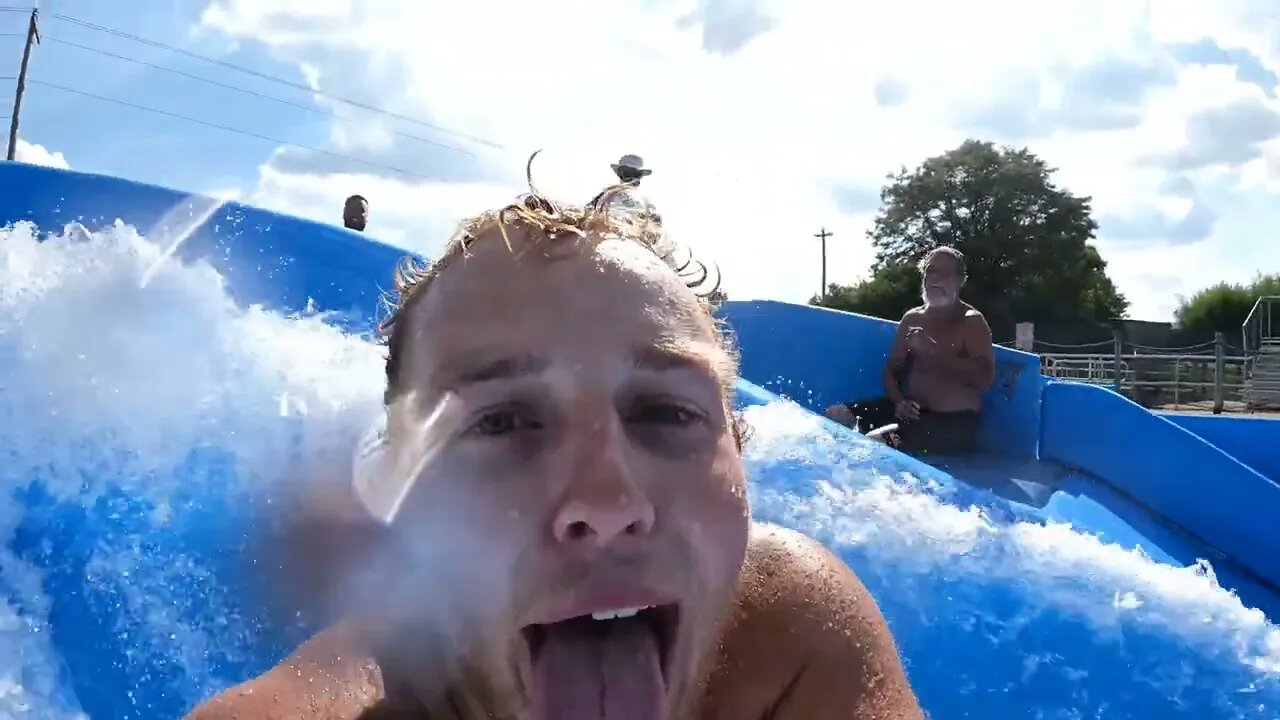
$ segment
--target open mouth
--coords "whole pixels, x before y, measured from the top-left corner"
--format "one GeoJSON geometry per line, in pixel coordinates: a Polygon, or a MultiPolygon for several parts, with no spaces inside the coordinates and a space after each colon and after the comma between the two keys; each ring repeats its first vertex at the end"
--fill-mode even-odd
{"type": "Polygon", "coordinates": [[[612,608],[551,623],[529,625],[522,629],[530,652],[532,671],[530,695],[534,720],[563,720],[569,718],[600,718],[604,720],[627,718],[666,718],[673,682],[672,666],[680,614],[677,604],[612,608]]]}
{"type": "Polygon", "coordinates": [[[668,681],[673,648],[680,619],[679,605],[673,604],[663,605],[622,608],[597,612],[553,623],[529,625],[522,629],[534,666],[538,664],[548,643],[571,642],[583,649],[593,648],[598,651],[603,645],[618,642],[644,645],[643,640],[636,640],[636,634],[648,634],[657,653],[657,661],[664,681],[668,681]]]}

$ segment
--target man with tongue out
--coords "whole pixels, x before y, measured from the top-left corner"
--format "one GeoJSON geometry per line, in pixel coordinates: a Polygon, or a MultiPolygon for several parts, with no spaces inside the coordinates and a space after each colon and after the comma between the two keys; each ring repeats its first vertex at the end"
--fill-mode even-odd
{"type": "Polygon", "coordinates": [[[386,426],[366,448],[356,472],[358,501],[382,524],[359,549],[352,534],[341,552],[319,550],[323,532],[307,544],[339,579],[328,601],[346,616],[268,673],[209,701],[191,715],[202,720],[259,717],[597,719],[773,718],[802,720],[921,718],[892,640],[874,601],[849,569],[817,543],[792,531],[751,522],[744,484],[741,429],[730,408],[736,360],[709,309],[657,248],[660,231],[604,210],[560,206],[536,195],[467,222],[433,265],[407,268],[397,277],[398,301],[388,324],[386,426]]]}

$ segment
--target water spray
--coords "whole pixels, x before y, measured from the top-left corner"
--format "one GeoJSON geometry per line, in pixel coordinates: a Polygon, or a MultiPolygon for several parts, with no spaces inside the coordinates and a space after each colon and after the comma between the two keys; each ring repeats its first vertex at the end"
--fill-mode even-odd
{"type": "Polygon", "coordinates": [[[427,466],[440,452],[448,435],[444,428],[445,413],[457,402],[452,394],[446,394],[438,401],[430,414],[409,434],[401,448],[396,448],[391,445],[386,418],[403,405],[395,405],[388,408],[361,442],[353,458],[352,478],[356,495],[369,515],[387,527],[392,523],[412,488],[427,466]]]}
{"type": "Polygon", "coordinates": [[[177,205],[162,217],[150,231],[144,234],[158,244],[164,236],[169,235],[172,239],[168,245],[143,272],[139,284],[139,289],[145,289],[158,271],[173,255],[183,243],[215,213],[225,205],[226,201],[194,195],[189,197],[187,203],[177,205]],[[186,211],[186,217],[181,214],[184,207],[186,211]]]}

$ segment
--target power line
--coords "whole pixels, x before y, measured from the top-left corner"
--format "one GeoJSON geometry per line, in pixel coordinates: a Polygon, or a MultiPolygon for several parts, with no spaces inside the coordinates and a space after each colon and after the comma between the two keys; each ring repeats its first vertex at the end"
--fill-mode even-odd
{"type": "Polygon", "coordinates": [[[306,92],[338,102],[390,117],[430,128],[497,149],[504,149],[502,145],[483,138],[447,128],[433,123],[331,93],[296,82],[268,74],[143,37],[62,14],[52,14],[52,18],[93,30],[105,33],[223,67],[306,92]]]}
{"type": "Polygon", "coordinates": [[[300,149],[372,167],[384,169],[429,180],[430,176],[404,169],[301,144],[289,142],[250,131],[223,125],[164,110],[104,96],[36,79],[28,79],[29,83],[157,114],[225,131],[243,135],[279,145],[300,149]]]}
{"type": "MultiPolygon", "coordinates": [[[[72,47],[144,66],[233,91],[256,97],[342,121],[353,122],[354,118],[344,117],[317,107],[295,102],[245,88],[225,83],[180,70],[62,39],[48,36],[43,36],[45,41],[72,47]]],[[[401,137],[455,151],[470,156],[475,156],[472,152],[443,142],[396,130],[389,130],[394,134],[401,137]]]]}

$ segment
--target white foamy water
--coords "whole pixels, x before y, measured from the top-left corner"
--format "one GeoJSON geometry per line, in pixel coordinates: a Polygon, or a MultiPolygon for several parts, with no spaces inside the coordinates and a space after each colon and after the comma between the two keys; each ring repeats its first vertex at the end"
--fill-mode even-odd
{"type": "MultiPolygon", "coordinates": [[[[1207,561],[1180,568],[1155,562],[1139,549],[1125,549],[1063,524],[997,520],[980,507],[961,507],[945,502],[947,488],[895,471],[883,471],[885,452],[870,442],[851,444],[847,437],[835,437],[829,424],[789,402],[747,408],[745,416],[755,432],[746,457],[761,478],[754,489],[753,512],[805,531],[836,548],[851,550],[866,558],[877,578],[863,577],[871,585],[897,589],[878,592],[882,605],[928,603],[941,582],[962,587],[1013,587],[1027,607],[1016,622],[1000,621],[1008,650],[1016,652],[1020,622],[1030,623],[1050,614],[1071,618],[1088,626],[1101,657],[1136,631],[1158,639],[1163,646],[1222,668],[1240,668],[1232,677],[1239,686],[1201,688],[1225,696],[1266,691],[1271,702],[1280,697],[1280,630],[1257,609],[1246,607],[1235,594],[1219,586],[1207,561]],[[811,490],[800,492],[793,482],[779,482],[779,475],[812,477],[811,490]]],[[[1135,678],[1169,698],[1195,685],[1194,673],[1188,678],[1135,678]]],[[[982,614],[983,610],[949,596],[935,599],[955,612],[982,614]]],[[[923,623],[936,628],[955,619],[936,616],[923,623]]],[[[1031,666],[1052,658],[1027,658],[1031,666]]]]}
{"type": "MultiPolygon", "coordinates": [[[[161,259],[165,252],[122,225],[91,236],[77,230],[38,244],[28,224],[0,232],[0,580],[0,717],[73,718],[82,712],[66,678],[63,640],[51,640],[52,576],[61,572],[58,588],[76,587],[93,612],[116,619],[111,633],[140,657],[162,656],[181,672],[139,680],[191,703],[228,684],[212,657],[234,663],[251,649],[257,628],[237,611],[202,557],[180,547],[158,549],[147,540],[176,528],[194,511],[185,482],[231,495],[349,473],[351,452],[379,409],[383,380],[382,349],[327,325],[323,316],[288,317],[266,309],[236,307],[212,267],[161,259]],[[60,557],[53,540],[28,542],[24,558],[11,551],[22,523],[35,520],[31,491],[47,492],[53,507],[91,509],[106,534],[92,540],[78,578],[67,579],[67,568],[29,559],[60,557]],[[192,473],[192,451],[218,450],[229,473],[192,473]],[[137,501],[144,510],[137,524],[110,526],[114,504],[137,501]]],[[[891,477],[878,450],[834,438],[820,420],[786,403],[748,409],[754,434],[748,449],[756,514],[785,522],[862,559],[860,570],[890,615],[918,613],[917,627],[960,634],[965,624],[982,627],[984,609],[951,596],[967,587],[1005,588],[1019,598],[1018,622],[1002,621],[997,651],[1015,660],[1020,671],[1001,680],[1017,685],[1052,670],[1083,686],[1093,666],[1077,657],[1064,661],[1050,650],[1019,647],[1046,616],[1073,618],[1082,623],[1101,654],[1115,645],[1155,636],[1162,651],[1186,650],[1177,670],[1144,671],[1133,678],[1161,698],[1196,689],[1188,663],[1200,659],[1243,670],[1226,678],[1242,686],[1221,688],[1224,699],[1274,691],[1246,684],[1280,672],[1280,632],[1200,569],[1169,567],[1063,526],[999,521],[980,509],[949,505],[945,491],[924,481],[891,477]],[[784,479],[796,474],[809,479],[801,485],[784,479]]],[[[928,640],[920,635],[903,643],[908,653],[928,640]]]]}
{"type": "MultiPolygon", "coordinates": [[[[221,277],[209,266],[160,262],[167,251],[142,239],[132,228],[121,226],[87,237],[80,231],[36,243],[32,225],[22,223],[0,234],[0,477],[0,547],[8,548],[25,510],[14,495],[35,485],[64,502],[91,507],[113,489],[146,501],[152,528],[164,528],[182,510],[171,505],[193,449],[216,448],[229,452],[240,482],[259,484],[295,482],[348,467],[353,441],[377,412],[382,384],[382,349],[329,327],[320,316],[290,318],[258,308],[239,309],[226,294],[221,277]]],[[[244,626],[201,626],[182,614],[192,601],[217,603],[217,597],[175,600],[164,592],[177,576],[198,586],[202,570],[193,558],[171,557],[157,563],[139,537],[136,542],[101,545],[85,567],[85,586],[100,589],[136,621],[127,630],[140,653],[165,652],[187,668],[187,678],[175,682],[190,693],[206,693],[217,679],[200,675],[206,649],[226,645],[226,635],[249,632],[244,626]]],[[[0,717],[72,717],[78,708],[56,683],[62,662],[48,639],[49,598],[43,590],[41,574],[6,550],[0,552],[0,717]]]]}

